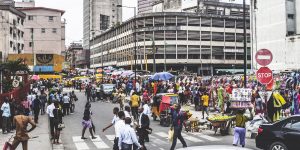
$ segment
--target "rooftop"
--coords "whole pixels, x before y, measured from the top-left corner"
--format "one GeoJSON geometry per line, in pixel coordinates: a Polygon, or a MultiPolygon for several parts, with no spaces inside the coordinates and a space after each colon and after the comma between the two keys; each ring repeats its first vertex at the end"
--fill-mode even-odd
{"type": "Polygon", "coordinates": [[[1,3],[0,1],[0,10],[10,11],[12,13],[24,19],[26,16],[26,14],[16,9],[13,5],[1,3]]]}
{"type": "Polygon", "coordinates": [[[25,7],[23,8],[16,8],[19,10],[24,11],[37,10],[41,9],[51,11],[60,12],[62,16],[65,12],[66,11],[62,10],[56,9],[44,7],[25,7]]]}

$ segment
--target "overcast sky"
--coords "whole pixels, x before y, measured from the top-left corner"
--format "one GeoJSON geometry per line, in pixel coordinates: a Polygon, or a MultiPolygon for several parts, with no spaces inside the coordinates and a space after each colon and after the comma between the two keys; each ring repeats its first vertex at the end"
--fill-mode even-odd
{"type": "MultiPolygon", "coordinates": [[[[74,41],[78,41],[82,40],[83,36],[83,17],[82,19],[83,13],[83,0],[35,0],[36,2],[36,6],[40,6],[59,9],[66,11],[62,18],[65,18],[67,22],[66,27],[66,45],[70,45],[68,44],[74,41]]],[[[123,11],[123,20],[127,20],[128,18],[132,17],[134,13],[132,9],[124,8],[123,11]]],[[[130,6],[136,6],[137,4],[137,0],[123,0],[123,5],[130,6]]],[[[237,0],[235,1],[242,2],[242,0],[241,0],[237,0]]],[[[221,0],[224,1],[229,1],[227,0],[221,0]]]]}

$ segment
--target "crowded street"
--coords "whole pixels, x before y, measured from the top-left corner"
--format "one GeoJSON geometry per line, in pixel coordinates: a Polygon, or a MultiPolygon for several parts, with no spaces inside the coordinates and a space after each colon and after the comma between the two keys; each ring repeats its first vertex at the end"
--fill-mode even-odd
{"type": "Polygon", "coordinates": [[[300,150],[300,50],[300,0],[0,0],[0,150],[7,150],[300,150]]]}
{"type": "MultiPolygon", "coordinates": [[[[77,89],[76,92],[80,100],[76,102],[76,108],[75,113],[68,116],[64,117],[64,122],[66,126],[62,133],[62,142],[65,148],[69,150],[74,149],[81,150],[85,149],[89,150],[104,149],[112,149],[114,137],[115,137],[113,127],[103,133],[101,129],[111,122],[113,115],[112,111],[114,107],[119,105],[105,102],[92,102],[93,121],[94,125],[95,123],[97,139],[93,140],[90,138],[87,140],[81,140],[81,133],[82,127],[81,122],[83,114],[84,106],[86,102],[86,98],[83,91],[80,93],[77,89]]],[[[196,133],[184,132],[182,133],[189,147],[200,146],[208,145],[213,147],[215,145],[224,145],[231,146],[233,137],[232,135],[224,136],[219,135],[214,135],[214,131],[205,131],[196,133]]],[[[146,143],[147,149],[152,150],[168,150],[171,144],[168,140],[168,132],[169,128],[160,126],[158,121],[154,121],[150,118],[151,122],[150,125],[154,132],[150,136],[150,142],[146,143]]],[[[255,145],[255,140],[253,139],[247,138],[246,143],[247,141],[246,148],[256,150],[255,145]]],[[[181,143],[178,143],[176,148],[182,148],[181,143]]],[[[65,92],[71,90],[65,89],[65,92]]],[[[89,133],[85,133],[89,136],[89,133]]]]}

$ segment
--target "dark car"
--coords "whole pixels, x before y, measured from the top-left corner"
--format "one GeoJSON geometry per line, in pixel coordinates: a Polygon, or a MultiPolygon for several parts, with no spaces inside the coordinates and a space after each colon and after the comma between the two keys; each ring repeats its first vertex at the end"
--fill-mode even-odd
{"type": "Polygon", "coordinates": [[[300,117],[298,114],[297,116],[293,116],[280,121],[273,124],[265,124],[260,126],[258,130],[258,134],[256,137],[256,147],[267,150],[299,150],[300,148],[300,117]]]}

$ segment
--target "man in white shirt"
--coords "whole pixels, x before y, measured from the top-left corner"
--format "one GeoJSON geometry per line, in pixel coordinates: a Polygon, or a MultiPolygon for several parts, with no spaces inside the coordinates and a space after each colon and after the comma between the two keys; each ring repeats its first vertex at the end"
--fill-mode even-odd
{"type": "Polygon", "coordinates": [[[53,111],[55,108],[53,101],[51,104],[47,106],[47,111],[46,112],[48,115],[49,116],[50,130],[52,138],[53,140],[54,136],[54,116],[53,111]]]}
{"type": "Polygon", "coordinates": [[[118,146],[120,150],[132,150],[132,146],[134,145],[139,149],[143,148],[138,141],[136,134],[133,128],[130,126],[131,122],[131,118],[125,118],[125,125],[120,131],[120,135],[118,143],[118,146]]]}
{"type": "Polygon", "coordinates": [[[145,104],[143,106],[143,114],[148,115],[146,116],[151,116],[152,113],[148,104],[150,102],[146,101],[145,100],[145,104]]]}
{"type": "Polygon", "coordinates": [[[125,107],[124,110],[125,108],[124,114],[125,112],[125,118],[131,118],[130,111],[130,107],[129,106],[125,106],[125,107]]]}
{"type": "Polygon", "coordinates": [[[104,131],[111,127],[115,125],[115,124],[119,119],[118,115],[119,109],[118,107],[114,107],[113,112],[114,116],[111,123],[106,127],[102,129],[102,132],[106,132],[104,131]]]}
{"type": "Polygon", "coordinates": [[[125,115],[123,111],[120,111],[118,114],[119,119],[115,124],[115,137],[114,141],[113,150],[119,150],[118,143],[118,142],[120,135],[120,131],[124,126],[125,128],[125,121],[124,123],[125,115]]]}
{"type": "Polygon", "coordinates": [[[70,110],[69,112],[70,108],[70,97],[65,93],[62,99],[63,99],[63,104],[64,102],[63,107],[63,114],[65,115],[69,115],[70,110]]]}

